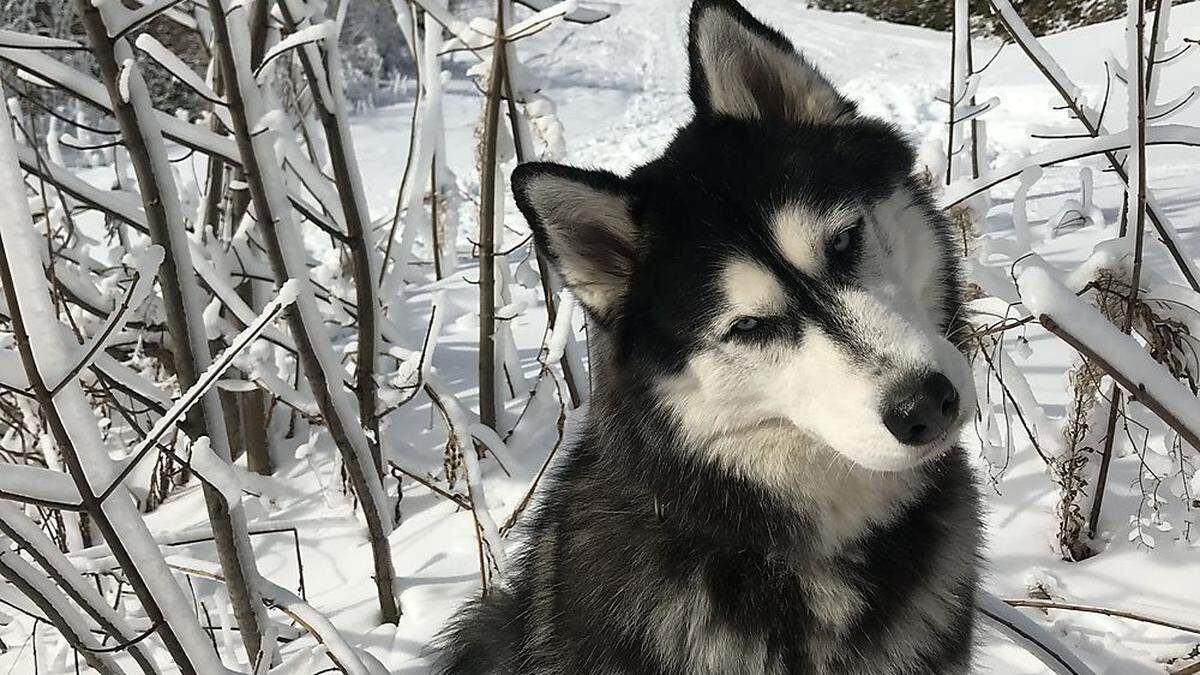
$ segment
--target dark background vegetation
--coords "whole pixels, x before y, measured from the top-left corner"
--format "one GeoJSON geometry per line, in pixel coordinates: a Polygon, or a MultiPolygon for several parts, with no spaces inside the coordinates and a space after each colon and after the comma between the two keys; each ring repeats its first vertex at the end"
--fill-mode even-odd
{"type": "MultiPolygon", "coordinates": [[[[1058,32],[1074,27],[1112,20],[1125,15],[1126,0],[1014,0],[1013,4],[1035,36],[1058,32]]],[[[827,10],[859,12],[876,19],[897,23],[921,26],[941,30],[949,30],[952,20],[953,0],[812,0],[811,6],[827,10]]],[[[991,16],[987,0],[970,0],[974,28],[986,34],[993,34],[1003,30],[991,16]]],[[[1153,7],[1157,0],[1147,0],[1146,7],[1153,7]]]]}

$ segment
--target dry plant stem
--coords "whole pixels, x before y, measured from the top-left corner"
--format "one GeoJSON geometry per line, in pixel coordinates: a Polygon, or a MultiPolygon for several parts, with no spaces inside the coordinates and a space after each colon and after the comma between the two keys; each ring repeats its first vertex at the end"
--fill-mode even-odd
{"type": "MultiPolygon", "coordinates": [[[[319,93],[323,88],[312,59],[319,49],[302,45],[297,51],[302,68],[315,102],[314,106],[325,135],[340,203],[345,217],[346,241],[351,255],[352,273],[356,296],[357,356],[355,371],[355,392],[377,474],[383,478],[383,462],[379,436],[377,365],[378,339],[377,317],[378,309],[371,260],[371,248],[366,235],[370,224],[358,170],[353,159],[353,141],[344,122],[348,112],[338,104],[342,99],[338,92],[333,95],[335,110],[328,109],[322,102],[319,93]]],[[[296,25],[287,0],[281,0],[279,7],[286,22],[293,31],[296,25]]],[[[339,65],[331,62],[327,50],[323,71],[327,73],[339,65]]],[[[331,91],[337,82],[326,82],[331,91]]],[[[257,4],[266,5],[265,0],[257,4]]]]}
{"type": "MultiPolygon", "coordinates": [[[[314,398],[335,444],[341,453],[352,485],[362,505],[374,562],[374,576],[383,623],[397,623],[401,612],[394,594],[394,571],[382,507],[373,496],[371,477],[367,473],[347,426],[355,422],[343,418],[333,398],[331,387],[342,386],[340,381],[329,381],[299,304],[293,304],[286,313],[289,329],[295,341],[301,368],[311,387],[314,398]]],[[[215,51],[221,64],[237,145],[253,202],[259,228],[277,286],[281,286],[291,278],[279,228],[291,226],[291,219],[274,212],[263,175],[264,161],[258,157],[248,118],[246,97],[256,92],[243,92],[226,13],[221,0],[210,0],[209,8],[214,30],[215,51]]]]}
{"type": "MultiPolygon", "coordinates": [[[[155,151],[165,152],[161,139],[146,138],[149,133],[158,133],[154,120],[139,120],[138,96],[145,98],[143,110],[149,108],[148,93],[135,83],[123,98],[120,84],[121,66],[117,61],[118,43],[109,37],[101,11],[88,0],[77,0],[76,5],[87,33],[132,165],[136,174],[151,240],[166,252],[159,270],[159,278],[167,324],[173,348],[174,366],[181,389],[185,391],[197,382],[199,371],[207,367],[209,358],[202,317],[203,307],[194,305],[196,298],[187,296],[185,288],[196,286],[195,278],[180,278],[193,273],[183,222],[171,222],[172,218],[182,218],[177,200],[170,209],[166,200],[176,200],[175,186],[160,184],[163,177],[156,169],[155,151]]],[[[231,513],[222,493],[205,484],[202,489],[215,537],[215,547],[227,584],[232,607],[246,651],[252,660],[259,651],[265,614],[253,588],[258,574],[242,512],[231,513]]],[[[231,460],[223,415],[217,396],[214,391],[188,413],[187,428],[210,438],[215,452],[225,460],[231,460]]],[[[159,157],[159,167],[166,165],[166,157],[159,157]]]]}
{"type": "MultiPolygon", "coordinates": [[[[1144,4],[1139,2],[1136,23],[1137,36],[1136,41],[1137,62],[1128,64],[1129,79],[1128,87],[1136,87],[1138,103],[1136,138],[1131,151],[1136,153],[1138,158],[1136,177],[1137,185],[1136,200],[1127,206],[1133,209],[1134,229],[1134,256],[1128,303],[1121,329],[1124,334],[1130,334],[1139,291],[1142,270],[1146,212],[1146,109],[1148,82],[1146,60],[1144,55],[1145,9],[1144,4]]],[[[1098,526],[1112,454],[1116,415],[1120,402],[1120,395],[1114,388],[1105,443],[1088,521],[1088,535],[1094,536],[1098,526]]],[[[1158,20],[1156,15],[1155,41],[1159,38],[1157,28],[1158,20]]]]}
{"type": "MultiPolygon", "coordinates": [[[[985,162],[986,147],[981,147],[980,131],[978,115],[972,115],[969,122],[971,131],[971,162],[973,179],[978,179],[982,172],[982,166],[985,162]]],[[[975,74],[969,21],[966,37],[967,47],[965,51],[967,59],[967,70],[968,76],[975,74]]],[[[969,101],[970,108],[974,109],[977,103],[976,99],[973,95],[969,101]]]]}
{"type": "MultiPolygon", "coordinates": [[[[224,200],[227,188],[226,177],[226,163],[221,159],[215,156],[209,156],[205,186],[205,198],[203,210],[200,221],[214,237],[220,237],[221,233],[222,211],[221,205],[224,200]]],[[[215,62],[211,62],[209,66],[212,76],[212,90],[219,96],[223,96],[224,90],[219,65],[215,62]]],[[[223,125],[214,113],[209,120],[209,128],[215,133],[219,133],[223,125]]]]}
{"type": "MultiPolygon", "coordinates": [[[[1053,461],[1044,452],[1033,430],[1026,419],[1017,401],[1002,377],[996,376],[1004,395],[1013,406],[1015,412],[1034,448],[1041,459],[1048,465],[1053,465],[1053,461]]],[[[980,351],[992,372],[999,373],[990,354],[987,346],[981,336],[979,340],[980,351]]]]}
{"type": "Polygon", "coordinates": [[[1098,472],[1092,505],[1089,512],[1087,526],[1087,534],[1089,538],[1094,538],[1098,528],[1104,494],[1111,461],[1116,432],[1116,426],[1123,398],[1123,391],[1115,384],[1111,387],[1108,417],[1106,424],[1105,439],[1098,472]]]}
{"type": "Polygon", "coordinates": [[[1014,607],[1026,607],[1044,609],[1054,609],[1099,614],[1112,617],[1124,618],[1174,629],[1195,634],[1200,634],[1200,627],[1192,626],[1128,611],[1095,606],[1060,602],[1049,600],[1017,598],[1019,599],[1006,599],[1005,602],[1014,607]]]}
{"type": "Polygon", "coordinates": [[[1154,19],[1151,30],[1151,38],[1148,46],[1149,50],[1143,61],[1145,65],[1144,89],[1144,98],[1150,99],[1154,75],[1154,67],[1160,43],[1164,38],[1161,34],[1162,0],[1155,0],[1154,5],[1154,19]]]}
{"type": "Polygon", "coordinates": [[[497,17],[488,92],[485,108],[485,131],[483,165],[481,169],[481,202],[479,223],[480,313],[478,373],[480,393],[479,402],[480,422],[495,431],[497,422],[495,315],[495,235],[496,221],[495,205],[496,197],[498,116],[505,72],[504,23],[504,0],[497,0],[497,17]]]}
{"type": "MultiPolygon", "coordinates": [[[[121,642],[127,642],[137,637],[123,632],[98,608],[84,596],[79,587],[59,571],[62,565],[68,566],[73,564],[63,556],[56,561],[50,559],[47,553],[50,542],[46,540],[46,547],[40,547],[29,541],[17,527],[5,519],[0,519],[0,530],[30,556],[45,572],[58,588],[88,614],[107,635],[121,642]]],[[[152,675],[157,672],[152,655],[148,652],[144,643],[140,642],[130,647],[129,652],[131,656],[143,672],[152,675]]],[[[83,580],[77,573],[76,579],[83,580]]]]}
{"type": "Polygon", "coordinates": [[[1185,441],[1194,447],[1200,447],[1200,438],[1181,422],[1162,404],[1128,376],[1115,368],[1078,338],[1064,329],[1049,314],[1042,314],[1038,316],[1041,325],[1061,339],[1085,357],[1093,362],[1123,387],[1130,395],[1132,399],[1138,401],[1148,408],[1176,432],[1185,441]]]}
{"type": "Polygon", "coordinates": [[[461,495],[449,492],[416,473],[406,469],[389,460],[390,466],[398,472],[416,481],[434,493],[454,503],[458,506],[467,510],[471,509],[471,505],[468,499],[461,495]]]}
{"type": "Polygon", "coordinates": [[[1171,675],[1195,675],[1200,672],[1200,661],[1187,666],[1171,671],[1171,675]]]}
{"type": "Polygon", "coordinates": [[[80,635],[63,616],[52,600],[27,578],[23,572],[27,570],[28,564],[18,565],[21,561],[10,560],[17,555],[10,551],[0,551],[0,578],[4,578],[35,605],[49,622],[58,630],[73,650],[81,654],[88,665],[103,675],[120,675],[122,671],[109,654],[97,653],[94,647],[89,648],[86,643],[88,636],[80,635]]]}
{"type": "MultiPolygon", "coordinates": [[[[1115,382],[1110,389],[1108,418],[1106,424],[1104,445],[1101,456],[1101,463],[1098,473],[1097,486],[1087,522],[1087,534],[1089,538],[1094,538],[1097,530],[1102,506],[1102,502],[1116,436],[1116,425],[1123,399],[1123,392],[1115,382]]],[[[1124,237],[1127,233],[1129,200],[1126,192],[1121,215],[1120,236],[1124,237]]],[[[1132,311],[1133,303],[1132,301],[1126,311],[1132,311]]]]}
{"type": "MultiPolygon", "coordinates": [[[[1047,69],[1037,57],[1031,46],[1025,42],[1011,24],[995,0],[990,0],[996,15],[1012,38],[1020,47],[1056,91],[1065,104],[1084,127],[1088,134],[1093,137],[1100,136],[1100,129],[1097,123],[1088,116],[1079,103],[1047,69]]],[[[1146,205],[1150,208],[1142,210],[1156,229],[1163,244],[1167,248],[1180,271],[1193,291],[1200,292],[1200,279],[1195,278],[1190,269],[1190,264],[1163,224],[1161,215],[1153,205],[1146,205]]],[[[1116,151],[1104,151],[1113,171],[1128,185],[1130,178],[1124,164],[1119,158],[1116,151]]],[[[1145,151],[1144,123],[1141,132],[1141,147],[1145,151]]],[[[1146,91],[1143,83],[1142,92],[1146,91]]],[[[1141,116],[1144,122],[1144,112],[1141,116]]]]}
{"type": "MultiPolygon", "coordinates": [[[[488,568],[484,551],[485,547],[483,532],[483,527],[480,521],[476,504],[477,492],[472,486],[472,482],[468,478],[468,494],[466,498],[466,503],[472,515],[479,556],[479,564],[482,592],[485,597],[489,593],[488,568]]],[[[448,448],[453,452],[461,453],[472,452],[477,452],[481,444],[474,442],[475,448],[462,448],[458,441],[459,434],[449,411],[439,392],[427,382],[422,387],[441,414],[446,425],[448,436],[448,448]]]]}
{"type": "Polygon", "coordinates": [[[525,494],[503,525],[499,530],[501,536],[506,537],[515,526],[520,517],[531,501],[541,480],[551,464],[565,439],[566,408],[560,403],[560,413],[556,423],[557,437],[554,444],[525,494]]]}
{"type": "Polygon", "coordinates": [[[443,261],[444,253],[440,230],[442,226],[439,214],[440,208],[439,187],[437,177],[438,163],[439,159],[436,149],[431,158],[430,176],[431,214],[430,230],[431,234],[431,242],[433,250],[433,262],[435,279],[439,281],[444,279],[443,261]]]}

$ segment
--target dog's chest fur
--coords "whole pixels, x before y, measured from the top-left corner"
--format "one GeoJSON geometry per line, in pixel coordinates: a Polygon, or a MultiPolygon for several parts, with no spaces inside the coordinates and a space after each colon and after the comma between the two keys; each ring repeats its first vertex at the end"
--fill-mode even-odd
{"type": "MultiPolygon", "coordinates": [[[[837,463],[827,464],[821,454],[797,448],[777,484],[760,493],[761,475],[753,485],[710,486],[699,480],[695,499],[659,506],[657,514],[662,529],[645,543],[664,551],[680,546],[690,549],[691,560],[663,561],[661,589],[651,594],[647,638],[670,672],[705,673],[752,672],[923,672],[923,664],[939,663],[938,673],[957,668],[954,659],[969,632],[977,539],[975,507],[960,456],[947,457],[927,474],[862,474],[837,463]],[[730,515],[735,522],[719,522],[730,515]],[[722,527],[720,535],[708,528],[722,527]]],[[[642,579],[651,588],[658,583],[648,575],[642,579]]],[[[762,449],[776,453],[787,450],[777,446],[762,449]]]]}
{"type": "Polygon", "coordinates": [[[521,571],[501,597],[494,596],[459,626],[459,635],[504,635],[506,657],[486,668],[450,672],[583,673],[950,673],[966,671],[969,652],[978,532],[975,492],[962,457],[956,451],[933,463],[920,476],[878,476],[863,483],[832,471],[823,475],[822,492],[795,504],[728,469],[674,452],[649,452],[624,434],[605,433],[603,448],[598,434],[588,434],[559,473],[539,511],[517,566],[521,571]],[[829,516],[836,503],[844,521],[830,529],[829,516]],[[856,500],[871,508],[852,508],[856,500]]]}

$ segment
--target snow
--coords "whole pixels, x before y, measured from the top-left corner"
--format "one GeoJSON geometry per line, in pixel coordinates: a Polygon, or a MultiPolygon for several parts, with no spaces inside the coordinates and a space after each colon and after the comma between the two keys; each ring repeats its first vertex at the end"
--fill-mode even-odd
{"type": "Polygon", "coordinates": [[[13,464],[4,468],[0,475],[0,492],[20,497],[55,503],[74,505],[79,504],[80,496],[77,488],[66,474],[39,467],[13,464]]]}
{"type": "MultiPolygon", "coordinates": [[[[365,671],[428,673],[427,641],[479,585],[475,516],[499,562],[515,552],[496,527],[517,508],[556,439],[558,381],[534,379],[565,355],[586,391],[581,317],[568,293],[559,292],[555,330],[548,332],[539,279],[520,250],[511,256],[512,283],[500,304],[524,310],[505,323],[512,340],[504,362],[520,369],[504,416],[512,420],[528,406],[518,427],[493,436],[476,425],[477,272],[468,251],[479,187],[472,142],[482,99],[461,73],[479,62],[473,53],[443,54],[460,43],[488,44],[490,21],[475,22],[482,35],[437,0],[421,0],[433,19],[449,23],[451,40],[417,45],[427,66],[440,77],[423,107],[415,176],[436,171],[463,205],[458,254],[441,282],[432,278],[422,189],[403,193],[402,231],[391,254],[406,267],[390,272],[382,292],[390,304],[381,321],[381,396],[407,397],[420,377],[447,401],[466,463],[452,487],[442,476],[447,430],[424,392],[383,420],[381,436],[388,459],[477,504],[475,515],[407,478],[402,481],[399,525],[390,537],[404,614],[398,626],[378,626],[369,547],[341,486],[340,467],[331,439],[298,416],[294,437],[287,437],[289,405],[312,417],[319,415],[312,393],[265,343],[295,347],[287,331],[265,324],[261,349],[247,346],[235,364],[279,399],[270,429],[278,471],[270,478],[212,462],[238,492],[266,584],[263,593],[320,629],[325,645],[306,634],[280,647],[282,673],[314,673],[330,666],[326,649],[365,671]],[[298,528],[299,561],[290,534],[253,534],[291,525],[298,528]],[[297,604],[301,560],[307,598],[297,604]],[[477,441],[489,448],[482,460],[472,450],[477,441]]],[[[1016,319],[1046,311],[1171,405],[1195,429],[1195,398],[1158,372],[1126,338],[1097,328],[1095,310],[1073,295],[1101,269],[1127,266],[1128,242],[1115,240],[1122,192],[1102,153],[1129,147],[1126,96],[1116,84],[1100,137],[1031,142],[1034,129],[1079,130],[1079,123],[1054,109],[1062,100],[1018,47],[1009,44],[982,78],[967,78],[986,110],[989,158],[978,180],[965,173],[939,196],[943,204],[976,203],[971,197],[988,190],[994,203],[978,217],[981,256],[970,261],[973,277],[995,295],[970,308],[1016,319]],[[1087,222],[1060,229],[1067,198],[1076,200],[1087,222]],[[1039,181],[1020,178],[1030,163],[1043,166],[1039,181]],[[1032,250],[1015,279],[1010,278],[1015,257],[1032,250]]],[[[556,25],[514,45],[521,97],[531,101],[521,141],[530,157],[549,139],[548,159],[625,171],[658,153],[689,115],[683,42],[687,1],[619,0],[614,17],[592,26],[556,25]]],[[[1027,597],[1035,587],[1063,600],[1143,611],[1194,623],[1200,596],[1196,570],[1195,511],[1163,509],[1174,528],[1161,533],[1146,512],[1152,549],[1127,520],[1140,509],[1142,468],[1170,458],[1123,445],[1115,457],[1094,557],[1078,564],[1060,561],[1053,546],[1058,489],[1018,428],[1008,452],[1006,469],[997,474],[980,458],[987,503],[986,587],[998,597],[1027,597]]],[[[759,0],[752,9],[781,28],[866,112],[895,122],[922,148],[927,139],[945,142],[946,104],[933,98],[946,85],[950,35],[809,9],[789,0],[759,0]]],[[[1076,672],[1161,673],[1167,660],[1185,657],[1197,643],[1194,635],[1120,619],[1060,610],[1020,609],[1003,614],[1029,630],[1038,627],[1077,655],[1076,672]]],[[[1049,453],[1055,453],[1070,395],[1064,376],[1077,357],[1060,340],[1031,324],[1009,334],[995,357],[1014,398],[1049,453]]],[[[1200,198],[1196,186],[1199,107],[1185,106],[1148,128],[1150,205],[1173,220],[1178,238],[1194,251],[1200,239],[1200,198]]],[[[407,101],[349,119],[362,182],[356,188],[374,221],[389,226],[408,147],[412,102],[407,101]]],[[[1051,73],[1065,92],[1098,110],[1107,52],[1122,49],[1123,20],[1048,37],[1037,53],[1055,58],[1051,73]]],[[[196,237],[189,242],[192,265],[242,326],[258,315],[234,290],[235,273],[265,275],[244,238],[228,247],[196,237]]],[[[187,487],[147,518],[155,539],[138,550],[152,561],[162,549],[212,566],[212,544],[179,544],[206,531],[201,496],[187,487]]],[[[319,179],[321,168],[283,138],[261,140],[301,175],[304,186],[279,180],[275,211],[287,211],[287,198],[343,224],[340,201],[319,179]]],[[[1154,235],[1148,237],[1145,294],[1200,334],[1196,296],[1183,286],[1154,235]]],[[[980,634],[979,672],[1042,674],[1048,665],[988,628],[980,634]]],[[[280,295],[297,301],[333,344],[322,355],[326,372],[345,379],[346,330],[316,309],[309,280],[300,277],[280,295]]],[[[109,191],[111,169],[86,172],[67,191],[101,203],[135,222],[145,222],[140,205],[125,192],[109,191]]],[[[1162,111],[1185,99],[1195,84],[1195,53],[1156,71],[1152,110],[1162,111]]],[[[229,139],[163,113],[155,115],[168,138],[184,147],[210,148],[228,160],[237,155],[229,139]]],[[[47,67],[33,51],[7,49],[0,54],[108,105],[102,86],[77,72],[47,67]]],[[[102,353],[95,362],[104,372],[170,406],[163,389],[102,353]]],[[[1174,7],[1170,29],[1177,39],[1200,31],[1200,4],[1174,7]]],[[[322,261],[328,245],[314,235],[291,243],[288,266],[299,270],[309,254],[322,261]]],[[[528,232],[510,201],[503,208],[510,246],[528,232]]],[[[0,382],[23,384],[21,367],[0,351],[0,382]]],[[[72,561],[102,566],[106,552],[72,552],[72,561]]],[[[1162,425],[1150,427],[1151,446],[1165,448],[1170,439],[1162,425]]],[[[976,37],[975,57],[990,56],[999,41],[976,37]]],[[[971,456],[984,455],[986,443],[967,433],[971,456]]],[[[25,170],[36,169],[32,151],[15,149],[25,170]]],[[[565,423],[568,440],[583,416],[571,410],[565,423]]],[[[181,175],[205,169],[201,161],[179,164],[181,175]]],[[[998,414],[979,435],[1004,431],[998,414]]],[[[0,657],[0,671],[17,661],[12,651],[0,657]]],[[[235,329],[228,320],[215,324],[229,337],[235,329]]],[[[203,597],[216,592],[196,576],[203,597]]],[[[108,449],[91,435],[99,459],[108,449]]],[[[515,19],[529,22],[531,13],[519,8],[515,19]]],[[[237,651],[219,647],[229,664],[237,651]]],[[[1200,492],[1199,473],[1186,483],[1200,492]]]]}
{"type": "Polygon", "coordinates": [[[242,488],[235,472],[226,459],[219,458],[213,451],[209,437],[203,436],[192,443],[188,465],[199,475],[200,479],[217,490],[222,496],[231,511],[240,508],[242,499],[242,488]]]}

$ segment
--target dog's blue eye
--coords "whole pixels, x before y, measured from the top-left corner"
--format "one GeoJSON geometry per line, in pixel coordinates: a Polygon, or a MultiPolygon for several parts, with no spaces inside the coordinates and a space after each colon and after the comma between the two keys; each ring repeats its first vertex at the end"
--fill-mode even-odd
{"type": "Polygon", "coordinates": [[[742,317],[733,322],[732,329],[737,332],[747,332],[752,331],[760,325],[760,319],[753,317],[742,317]]]}
{"type": "Polygon", "coordinates": [[[831,241],[829,246],[832,253],[840,255],[848,252],[852,245],[857,230],[857,226],[842,231],[831,241]]]}

